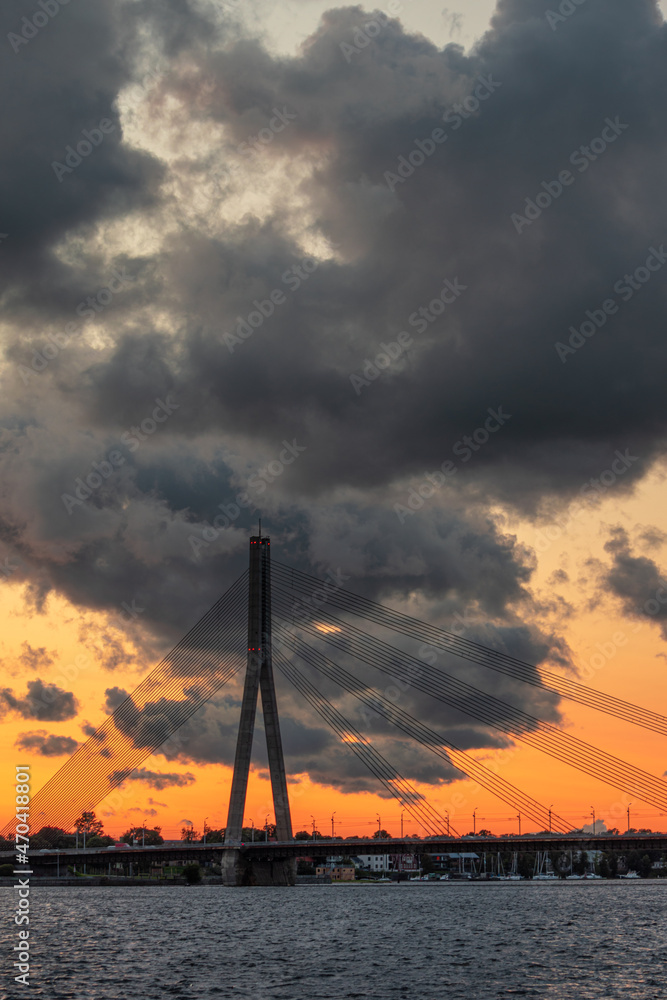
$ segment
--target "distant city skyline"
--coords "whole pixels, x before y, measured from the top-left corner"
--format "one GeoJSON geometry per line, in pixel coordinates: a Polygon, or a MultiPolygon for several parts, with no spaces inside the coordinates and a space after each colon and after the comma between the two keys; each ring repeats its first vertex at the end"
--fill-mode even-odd
{"type": "MultiPolygon", "coordinates": [[[[111,4],[30,14],[12,0],[5,12],[6,134],[14,138],[1,176],[7,193],[0,223],[4,317],[0,371],[0,581],[3,661],[0,808],[12,815],[12,766],[29,762],[36,791],[98,727],[247,567],[247,541],[260,516],[276,556],[291,566],[585,684],[663,714],[667,705],[667,517],[664,500],[664,319],[667,259],[659,223],[664,203],[663,6],[648,0],[587,0],[577,5],[519,0],[452,5],[396,0],[376,12],[309,1],[279,6],[244,0],[169,8],[111,4]]],[[[220,828],[226,821],[241,686],[236,677],[96,810],[114,835],[145,820],[177,833],[183,818],[220,828]]],[[[591,818],[623,830],[630,805],[633,827],[661,827],[652,808],[408,687],[400,705],[578,827],[591,818]]],[[[280,677],[277,682],[294,826],[305,813],[348,832],[379,813],[395,831],[400,820],[363,766],[280,677]]],[[[465,661],[451,662],[458,677],[663,779],[667,764],[661,737],[465,661]]],[[[479,822],[501,833],[517,829],[513,811],[381,725],[368,723],[344,693],[336,701],[408,780],[463,833],[479,822]]],[[[262,734],[257,734],[246,812],[260,826],[273,810],[262,734]]]]}

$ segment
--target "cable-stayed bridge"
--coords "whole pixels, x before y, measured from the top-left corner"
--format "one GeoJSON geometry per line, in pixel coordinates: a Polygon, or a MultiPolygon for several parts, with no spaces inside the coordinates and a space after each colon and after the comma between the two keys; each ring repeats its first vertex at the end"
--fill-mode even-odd
{"type": "MultiPolygon", "coordinates": [[[[467,776],[547,833],[568,834],[568,825],[562,818],[404,709],[355,673],[354,664],[370,667],[391,680],[394,690],[414,689],[479,724],[524,743],[663,812],[667,812],[667,785],[664,781],[459,678],[409,651],[415,641],[653,732],[667,736],[667,718],[422,621],[347,591],[333,574],[326,582],[277,562],[271,565],[269,537],[251,536],[249,567],[131,694],[33,797],[30,806],[31,832],[47,827],[69,829],[84,811],[92,811],[151,754],[175,738],[181,726],[245,666],[245,677],[223,855],[224,874],[229,885],[261,880],[289,885],[294,879],[294,857],[304,851],[294,843],[273,670],[274,664],[306,701],[431,838],[458,837],[457,831],[313,682],[313,674],[330,690],[332,686],[357,700],[363,720],[381,719],[441,759],[448,772],[467,776]],[[277,832],[276,845],[241,845],[241,840],[257,704],[261,697],[277,832]]],[[[13,831],[13,820],[1,832],[6,836],[13,831]]]]}

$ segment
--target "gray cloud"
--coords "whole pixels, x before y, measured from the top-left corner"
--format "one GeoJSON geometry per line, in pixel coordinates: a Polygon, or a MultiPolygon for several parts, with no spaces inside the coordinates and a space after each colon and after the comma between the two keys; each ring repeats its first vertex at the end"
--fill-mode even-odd
{"type": "Polygon", "coordinates": [[[143,768],[137,768],[128,773],[120,772],[114,772],[113,779],[115,780],[124,773],[123,781],[140,781],[145,783],[150,787],[160,791],[170,787],[187,787],[195,782],[195,776],[188,772],[184,774],[174,773],[164,773],[151,771],[143,768]]]}
{"type": "Polygon", "coordinates": [[[20,733],[15,743],[18,748],[48,757],[69,755],[75,751],[79,745],[78,741],[70,737],[49,734],[44,730],[20,733]]]}
{"type": "Polygon", "coordinates": [[[23,651],[18,659],[21,664],[29,669],[37,669],[49,666],[54,662],[53,656],[47,652],[45,647],[34,648],[27,642],[23,642],[21,647],[23,651]]]}
{"type": "Polygon", "coordinates": [[[128,697],[129,693],[125,689],[115,686],[105,690],[105,702],[103,708],[106,714],[112,714],[119,705],[128,697]]]}
{"type": "Polygon", "coordinates": [[[667,639],[667,573],[661,571],[658,565],[648,557],[634,555],[627,531],[620,526],[611,530],[611,536],[604,549],[612,555],[612,563],[603,574],[603,585],[621,600],[625,613],[632,617],[641,617],[659,625],[663,638],[667,639]]]}
{"type": "Polygon", "coordinates": [[[22,718],[44,721],[63,721],[75,717],[78,711],[78,703],[73,693],[65,691],[53,684],[46,684],[40,679],[33,681],[28,681],[26,694],[22,697],[15,695],[11,689],[7,688],[0,690],[0,714],[12,711],[22,718]]]}

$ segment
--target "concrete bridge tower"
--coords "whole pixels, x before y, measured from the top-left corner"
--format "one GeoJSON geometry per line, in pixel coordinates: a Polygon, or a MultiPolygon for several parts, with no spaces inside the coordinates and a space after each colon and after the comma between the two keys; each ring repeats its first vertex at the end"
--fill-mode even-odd
{"type": "MultiPolygon", "coordinates": [[[[270,538],[261,536],[261,524],[260,535],[250,537],[250,548],[247,664],[225,838],[225,844],[240,845],[241,840],[258,697],[261,691],[262,707],[278,841],[292,841],[292,828],[271,655],[271,589],[270,538]]],[[[244,861],[243,850],[223,852],[223,877],[229,885],[266,884],[294,884],[294,859],[251,863],[244,861]]]]}

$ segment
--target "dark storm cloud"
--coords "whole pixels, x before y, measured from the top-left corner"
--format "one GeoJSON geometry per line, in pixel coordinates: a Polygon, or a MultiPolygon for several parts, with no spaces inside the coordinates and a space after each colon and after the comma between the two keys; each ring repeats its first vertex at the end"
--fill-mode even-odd
{"type": "MultiPolygon", "coordinates": [[[[292,701],[291,692],[281,687],[279,696],[281,705],[281,732],[287,772],[292,775],[308,773],[313,780],[335,787],[349,794],[361,791],[385,793],[377,779],[369,769],[311,709],[292,701]]],[[[222,763],[231,768],[233,764],[238,728],[238,704],[209,704],[180,729],[172,740],[159,750],[170,760],[201,764],[222,763]]],[[[405,742],[369,733],[373,742],[395,768],[411,780],[440,782],[461,775],[443,761],[414,749],[405,742]]],[[[256,723],[253,745],[253,766],[261,776],[268,777],[268,758],[260,711],[256,723]]],[[[488,745],[488,737],[480,735],[479,739],[488,745]]],[[[291,791],[292,798],[298,798],[298,792],[291,791]]]]}
{"type": "MultiPolygon", "coordinates": [[[[381,786],[372,771],[324,721],[312,706],[306,704],[276,670],[276,680],[281,711],[281,731],[287,771],[291,775],[307,773],[315,780],[331,785],[347,793],[382,790],[381,786]]],[[[358,700],[341,693],[341,689],[329,684],[314,672],[310,680],[337,708],[350,725],[367,738],[395,770],[408,780],[440,784],[460,779],[460,773],[453,765],[406,740],[400,730],[371,711],[365,710],[358,700]]],[[[208,702],[157,751],[171,761],[205,764],[218,763],[232,767],[236,746],[240,702],[235,696],[208,702]]],[[[468,717],[408,688],[394,702],[462,747],[505,747],[512,741],[497,732],[489,732],[481,723],[476,729],[468,717]]],[[[269,772],[266,745],[260,709],[256,720],[252,760],[261,775],[269,772]]],[[[377,681],[363,665],[357,664],[355,674],[368,682],[377,681]]],[[[554,698],[545,697],[544,715],[552,718],[554,698]]],[[[380,693],[392,699],[387,677],[379,686],[380,693]]]]}
{"type": "Polygon", "coordinates": [[[46,684],[40,679],[27,682],[27,693],[22,697],[16,696],[12,690],[8,688],[0,689],[0,715],[12,711],[22,718],[44,721],[62,721],[75,717],[78,711],[78,703],[72,692],[68,692],[52,684],[46,684]]]}
{"type": "Polygon", "coordinates": [[[650,557],[634,555],[630,539],[625,529],[618,527],[612,530],[610,539],[605,545],[605,549],[612,555],[612,563],[603,576],[603,585],[621,600],[625,613],[632,617],[640,616],[656,624],[660,627],[663,638],[667,639],[667,575],[650,557]]]}
{"type": "Polygon", "coordinates": [[[3,255],[2,283],[9,294],[6,306],[10,314],[28,318],[36,309],[51,320],[72,311],[91,280],[90,265],[84,273],[63,264],[52,253],[58,240],[77,227],[122,214],[151,200],[150,188],[160,176],[158,163],[124,145],[116,100],[120,88],[131,80],[136,49],[132,11],[127,5],[110,3],[93,7],[64,7],[26,43],[11,47],[7,35],[22,32],[22,18],[34,12],[17,0],[3,4],[0,31],[6,47],[0,72],[4,93],[12,97],[2,103],[2,132],[10,138],[0,162],[0,184],[5,193],[2,222],[10,252],[3,255]],[[51,164],[65,161],[67,145],[75,147],[83,140],[82,130],[96,128],[107,118],[111,130],[94,139],[99,143],[59,180],[51,164]]]}
{"type": "MultiPolygon", "coordinates": [[[[200,420],[240,421],[254,434],[263,434],[274,421],[306,441],[312,452],[294,471],[303,488],[319,493],[335,485],[387,483],[398,474],[436,468],[458,442],[482,425],[489,408],[503,405],[512,419],[459,475],[512,502],[533,507],[547,493],[567,493],[614,460],[616,448],[632,447],[647,464],[664,447],[664,398],[655,359],[664,348],[659,319],[666,295],[663,273],[614,292],[615,281],[643,266],[652,246],[661,248],[662,162],[665,152],[665,109],[658,96],[665,84],[665,35],[653,2],[589,2],[566,31],[552,31],[544,15],[550,5],[519,0],[502,5],[493,28],[468,58],[454,45],[442,51],[390,24],[348,65],[339,48],[363,17],[357,8],[332,11],[298,58],[273,60],[252,40],[208,60],[200,77],[184,75],[179,95],[196,109],[198,100],[241,141],[277,108],[293,108],[296,117],[263,151],[268,159],[327,150],[307,187],[322,231],[342,247],[345,264],[324,263],[231,358],[220,342],[240,311],[237,280],[215,331],[190,337],[184,374],[207,404],[200,420]],[[356,397],[347,377],[397,335],[411,314],[434,299],[445,279],[458,277],[469,289],[424,335],[416,332],[402,369],[382,375],[356,397]],[[385,179],[456,103],[473,91],[480,76],[501,83],[479,112],[449,131],[448,141],[391,192],[385,179]],[[568,167],[576,181],[520,235],[509,218],[568,167]],[[562,360],[555,349],[611,296],[618,308],[600,332],[562,360]],[[605,153],[570,163],[570,153],[608,130],[607,117],[624,125],[605,153]],[[647,184],[631,183],[640,168],[647,184]]],[[[297,250],[256,260],[256,227],[249,225],[237,249],[246,256],[246,313],[280,281],[297,250]]],[[[221,250],[199,246],[201,264],[221,250]]],[[[261,242],[275,245],[275,233],[264,226],[261,242]]],[[[642,471],[635,466],[621,486],[627,489],[642,471]]]]}
{"type": "Polygon", "coordinates": [[[18,748],[47,757],[68,755],[78,748],[79,744],[77,740],[70,737],[49,734],[44,730],[20,733],[15,743],[18,748]]]}
{"type": "MultiPolygon", "coordinates": [[[[490,496],[534,504],[605,469],[630,436],[642,459],[618,486],[627,489],[655,455],[662,433],[658,406],[644,404],[657,385],[655,364],[639,372],[649,350],[626,351],[625,323],[655,339],[651,315],[660,305],[660,273],[606,327],[563,365],[553,345],[614,276],[621,255],[660,238],[644,226],[649,211],[635,212],[635,230],[619,239],[621,184],[649,141],[656,147],[639,198],[663,198],[655,163],[662,148],[661,108],[646,95],[662,81],[661,32],[648,3],[610,9],[592,0],[567,32],[553,32],[534,4],[503,5],[495,26],[470,57],[453,45],[442,51],[391,22],[360,56],[347,63],[340,48],[363,18],[356,7],[330,12],[299,58],[274,60],[252,39],[217,51],[185,8],[177,16],[192,26],[161,84],[182,100],[189,114],[219,120],[239,143],[284,107],[296,113],[248,165],[248,184],[257,165],[312,155],[316,166],[304,189],[323,233],[341,252],[300,279],[293,270],[303,259],[279,210],[262,222],[250,217],[214,237],[191,228],[152,265],[167,281],[150,287],[154,302],[171,304],[189,318],[175,340],[155,330],[122,331],[114,349],[89,366],[76,392],[97,432],[80,439],[73,426],[63,449],[27,473],[25,488],[7,519],[6,535],[51,582],[92,607],[118,607],[135,593],[149,620],[171,621],[177,604],[184,624],[209,581],[230,582],[249,514],[220,533],[202,568],[193,564],[189,522],[210,523],[239,490],[237,474],[181,439],[242,432],[249,455],[286,437],[308,445],[267,503],[277,524],[303,517],[303,542],[313,533],[314,502],[342,487],[391,487],[394,501],[406,505],[411,485],[453,458],[457,474],[436,494],[433,522],[421,511],[420,547],[442,519],[441,508],[459,509],[463,540],[471,495],[482,506],[490,496]],[[607,115],[625,114],[632,127],[522,236],[513,231],[509,214],[560,168],[577,141],[590,141],[607,115]],[[86,503],[68,513],[58,498],[93,468],[157,394],[173,388],[180,407],[160,433],[125,463],[86,503]],[[435,296],[446,276],[467,283],[468,291],[422,335],[410,325],[415,341],[396,371],[386,372],[356,396],[348,379],[435,296]],[[480,75],[502,83],[478,112],[449,131],[447,143],[391,192],[384,176],[426,130],[472,92],[480,75]],[[231,355],[220,339],[274,288],[282,289],[286,301],[231,355]],[[486,444],[454,455],[500,406],[511,417],[486,444]],[[647,51],[632,84],[615,82],[639,47],[647,51]],[[603,17],[606,46],[589,44],[603,17]],[[51,552],[64,544],[71,558],[58,564],[51,552]],[[571,247],[583,214],[587,236],[571,247]]],[[[374,521],[384,516],[387,497],[366,489],[359,506],[357,530],[370,555],[374,521]]],[[[498,595],[513,594],[530,573],[525,555],[507,544],[505,581],[497,575],[498,595]]],[[[415,536],[390,515],[381,541],[409,565],[415,536]]],[[[466,531],[474,549],[489,545],[492,562],[499,554],[497,539],[481,518],[466,531]]],[[[451,579],[470,573],[465,546],[445,569],[451,579]]],[[[48,434],[30,436],[31,465],[46,447],[48,434]]],[[[424,587],[443,587],[434,559],[423,575],[424,587]]],[[[10,444],[21,451],[29,446],[24,430],[15,430],[10,444]]],[[[147,18],[177,17],[172,10],[143,8],[147,18]]]]}

